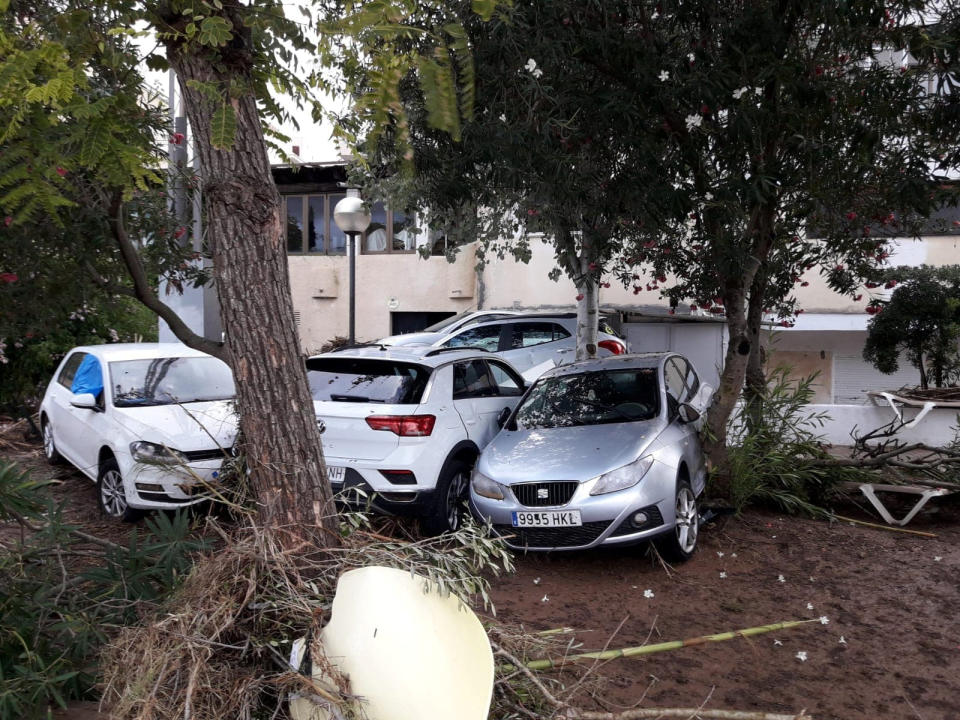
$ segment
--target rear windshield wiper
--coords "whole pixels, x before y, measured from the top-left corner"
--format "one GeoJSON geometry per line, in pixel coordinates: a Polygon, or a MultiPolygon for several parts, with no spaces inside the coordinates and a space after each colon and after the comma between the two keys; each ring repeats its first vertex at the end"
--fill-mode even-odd
{"type": "Polygon", "coordinates": [[[369,397],[361,396],[337,394],[330,394],[330,401],[357,402],[362,403],[366,402],[377,403],[382,403],[386,402],[385,400],[375,399],[369,397]]]}

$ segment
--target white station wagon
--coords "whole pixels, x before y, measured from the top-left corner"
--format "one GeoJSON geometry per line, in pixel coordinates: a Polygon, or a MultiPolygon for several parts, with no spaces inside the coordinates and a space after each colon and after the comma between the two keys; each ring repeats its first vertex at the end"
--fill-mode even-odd
{"type": "Polygon", "coordinates": [[[136,519],[143,510],[176,508],[202,501],[205,497],[197,491],[201,483],[215,481],[226,452],[232,447],[238,430],[233,400],[235,392],[231,369],[220,360],[177,343],[140,343],[76,347],[65,356],[47,389],[39,411],[46,459],[53,464],[66,460],[97,483],[99,505],[105,514],[128,521],[136,519]]]}

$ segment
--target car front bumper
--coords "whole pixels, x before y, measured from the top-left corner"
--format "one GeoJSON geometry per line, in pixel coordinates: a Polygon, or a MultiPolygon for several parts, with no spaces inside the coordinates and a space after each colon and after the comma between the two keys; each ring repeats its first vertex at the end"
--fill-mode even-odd
{"type": "Polygon", "coordinates": [[[171,509],[188,506],[216,497],[222,460],[208,460],[193,462],[183,465],[150,464],[135,461],[128,456],[125,468],[121,468],[128,505],[137,509],[171,509]]]}
{"type": "Polygon", "coordinates": [[[675,524],[676,471],[661,465],[655,467],[633,488],[595,496],[589,494],[593,481],[582,483],[569,502],[561,506],[529,506],[520,503],[508,485],[504,487],[504,500],[496,500],[478,495],[471,486],[470,509],[479,520],[490,523],[495,533],[501,536],[511,548],[531,551],[581,550],[602,546],[627,545],[644,541],[673,529],[675,524]],[[562,511],[575,510],[580,512],[581,526],[517,528],[513,526],[513,512],[562,511]],[[646,515],[647,521],[639,524],[632,520],[640,511],[646,515]]]}

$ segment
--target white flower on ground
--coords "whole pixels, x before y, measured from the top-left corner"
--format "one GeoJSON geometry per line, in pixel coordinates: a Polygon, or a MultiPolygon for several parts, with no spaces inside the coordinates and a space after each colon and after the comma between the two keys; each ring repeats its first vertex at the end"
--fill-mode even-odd
{"type": "Polygon", "coordinates": [[[543,71],[537,67],[536,61],[532,58],[530,58],[525,65],[524,68],[529,72],[536,78],[542,77],[543,71]]]}
{"type": "Polygon", "coordinates": [[[686,129],[689,131],[696,127],[700,127],[703,119],[701,115],[697,114],[692,114],[685,117],[686,129]]]}
{"type": "Polygon", "coordinates": [[[763,94],[763,88],[761,87],[755,87],[754,89],[754,93],[759,96],[763,94]]]}
{"type": "Polygon", "coordinates": [[[934,559],[935,562],[939,562],[942,560],[942,556],[935,556],[934,559]]]}
{"type": "Polygon", "coordinates": [[[734,99],[739,99],[748,91],[748,87],[744,86],[745,87],[738,88],[737,90],[733,91],[732,95],[734,99]]]}
{"type": "Polygon", "coordinates": [[[716,551],[718,558],[720,558],[724,557],[724,552],[720,551],[716,551]]]}
{"type": "Polygon", "coordinates": [[[653,14],[652,14],[650,19],[653,20],[657,19],[659,16],[659,12],[656,10],[654,10],[653,14]]]}
{"type": "Polygon", "coordinates": [[[669,80],[670,74],[667,70],[663,70],[659,73],[658,77],[660,81],[665,82],[669,80]]]}
{"type": "MultiPolygon", "coordinates": [[[[705,194],[705,200],[710,201],[712,201],[714,197],[713,194],[709,192],[705,194]]],[[[732,557],[736,557],[736,553],[732,553],[732,557]]]]}
{"type": "Polygon", "coordinates": [[[694,53],[689,53],[687,57],[688,57],[689,62],[693,63],[695,61],[695,57],[694,53]]]}
{"type": "Polygon", "coordinates": [[[541,578],[540,577],[536,577],[538,578],[533,579],[533,584],[537,585],[541,582],[541,578]]]}
{"type": "Polygon", "coordinates": [[[829,624],[829,618],[826,616],[820,616],[819,621],[822,625],[826,625],[829,624]]]}
{"type": "Polygon", "coordinates": [[[840,644],[846,645],[848,643],[847,642],[844,637],[844,636],[841,635],[838,642],[840,644]]]}
{"type": "Polygon", "coordinates": [[[547,595],[545,594],[541,600],[542,603],[545,603],[549,601],[549,599],[547,595]]]}
{"type": "Polygon", "coordinates": [[[813,610],[814,608],[813,604],[809,602],[808,602],[806,606],[807,609],[809,610],[813,610]]]}
{"type": "MultiPolygon", "coordinates": [[[[712,195],[708,193],[707,196],[707,200],[711,200],[713,196],[712,195]]],[[[737,557],[737,553],[735,552],[731,554],[732,559],[737,557]]]]}
{"type": "Polygon", "coordinates": [[[505,114],[501,114],[499,117],[500,121],[504,122],[505,123],[507,122],[507,118],[505,114]]]}
{"type": "Polygon", "coordinates": [[[727,577],[727,573],[725,571],[721,571],[719,574],[720,578],[723,579],[727,577]]]}
{"type": "Polygon", "coordinates": [[[773,642],[774,646],[782,646],[782,641],[777,639],[774,639],[773,642]]]}
{"type": "Polygon", "coordinates": [[[809,579],[810,582],[815,582],[815,578],[812,576],[810,576],[809,579]]]}
{"type": "Polygon", "coordinates": [[[644,597],[647,598],[653,598],[654,596],[654,592],[650,589],[645,589],[644,592],[644,597]]]}
{"type": "Polygon", "coordinates": [[[805,662],[807,659],[807,653],[804,651],[798,651],[795,656],[796,658],[802,662],[805,662]]]}
{"type": "Polygon", "coordinates": [[[780,574],[777,578],[778,582],[785,583],[786,581],[784,575],[780,574]]]}

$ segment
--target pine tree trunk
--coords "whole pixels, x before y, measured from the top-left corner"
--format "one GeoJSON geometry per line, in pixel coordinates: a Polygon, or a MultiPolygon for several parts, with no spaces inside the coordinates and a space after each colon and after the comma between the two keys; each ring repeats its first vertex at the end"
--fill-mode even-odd
{"type": "Polygon", "coordinates": [[[234,87],[229,80],[248,82],[250,59],[239,51],[224,59],[229,50],[182,51],[174,44],[168,54],[184,95],[188,116],[197,140],[207,231],[226,339],[225,348],[235,377],[240,424],[262,527],[274,532],[288,548],[306,542],[314,546],[334,545],[338,539],[336,518],[294,319],[284,240],[280,198],[272,178],[255,99],[249,92],[231,100],[238,118],[233,149],[215,150],[211,141],[211,121],[217,106],[190,81],[234,87]]]}

